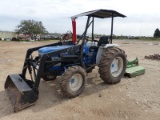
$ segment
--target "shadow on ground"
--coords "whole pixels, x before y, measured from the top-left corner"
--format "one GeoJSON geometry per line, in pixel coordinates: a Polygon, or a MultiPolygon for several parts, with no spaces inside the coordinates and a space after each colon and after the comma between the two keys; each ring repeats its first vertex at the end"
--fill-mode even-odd
{"type": "MultiPolygon", "coordinates": [[[[41,80],[41,82],[39,88],[39,98],[34,105],[23,110],[18,112],[25,112],[25,110],[32,110],[33,112],[37,112],[47,110],[45,109],[53,108],[53,107],[63,103],[69,100],[71,101],[75,99],[74,98],[70,99],[63,96],[60,90],[59,83],[59,78],[56,79],[58,80],[48,82],[41,80]]],[[[81,95],[77,97],[79,97],[82,99],[86,97],[101,91],[110,87],[110,85],[105,84],[100,78],[94,75],[94,76],[88,78],[85,85],[85,89],[81,95]]],[[[6,92],[5,91],[1,91],[0,94],[0,96],[4,96],[5,97],[0,97],[0,101],[3,101],[1,105],[0,106],[1,111],[0,114],[0,118],[13,114],[13,108],[10,100],[6,92]]],[[[97,96],[99,96],[98,93],[97,96]]]]}
{"type": "MultiPolygon", "coordinates": [[[[73,97],[72,99],[64,97],[61,93],[58,81],[58,78],[56,81],[50,82],[41,81],[40,92],[39,99],[37,101],[36,105],[31,107],[31,109],[35,112],[37,112],[45,110],[60,104],[62,104],[67,101],[69,100],[71,101],[75,99],[73,97]]],[[[107,89],[111,86],[106,84],[99,78],[88,78],[86,82],[85,89],[81,95],[77,97],[80,97],[82,99],[93,94],[97,94],[96,93],[101,91],[105,89],[107,89]]],[[[99,96],[98,93],[97,96],[99,96]]]]}

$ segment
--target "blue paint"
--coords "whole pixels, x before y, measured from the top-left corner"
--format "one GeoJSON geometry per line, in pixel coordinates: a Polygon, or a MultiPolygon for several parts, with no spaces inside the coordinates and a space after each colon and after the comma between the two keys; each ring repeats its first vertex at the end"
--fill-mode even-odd
{"type": "Polygon", "coordinates": [[[60,70],[64,70],[64,68],[60,66],[53,66],[55,67],[51,67],[49,70],[49,71],[60,70]]]}
{"type": "Polygon", "coordinates": [[[88,54],[89,52],[89,48],[86,44],[86,42],[84,45],[83,54],[88,54]]]}
{"type": "Polygon", "coordinates": [[[39,49],[38,51],[40,55],[43,54],[44,54],[56,51],[68,48],[74,45],[64,45],[62,46],[58,46],[44,47],[39,49]]]}

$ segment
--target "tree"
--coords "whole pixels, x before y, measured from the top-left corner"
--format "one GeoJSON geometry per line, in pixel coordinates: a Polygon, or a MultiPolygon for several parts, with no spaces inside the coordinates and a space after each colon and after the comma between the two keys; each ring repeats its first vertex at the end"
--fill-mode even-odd
{"type": "Polygon", "coordinates": [[[22,33],[23,34],[29,34],[30,35],[33,40],[34,36],[37,37],[38,34],[43,34],[48,33],[43,25],[41,21],[27,20],[22,20],[20,24],[17,26],[16,33],[18,34],[22,33]]]}
{"type": "Polygon", "coordinates": [[[157,28],[154,33],[154,37],[156,38],[160,37],[160,32],[158,28],[157,28]]]}

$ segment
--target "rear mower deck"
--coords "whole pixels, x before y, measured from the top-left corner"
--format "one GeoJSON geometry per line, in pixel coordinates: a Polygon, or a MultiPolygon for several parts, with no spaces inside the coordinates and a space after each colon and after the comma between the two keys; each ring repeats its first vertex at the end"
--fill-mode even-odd
{"type": "Polygon", "coordinates": [[[138,59],[137,57],[136,59],[129,61],[128,60],[126,71],[124,76],[131,77],[133,77],[144,74],[145,73],[145,69],[141,66],[139,66],[138,59]]]}

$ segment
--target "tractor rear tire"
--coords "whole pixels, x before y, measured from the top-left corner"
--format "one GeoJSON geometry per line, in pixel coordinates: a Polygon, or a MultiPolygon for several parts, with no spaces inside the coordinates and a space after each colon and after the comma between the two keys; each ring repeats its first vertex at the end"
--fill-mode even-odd
{"type": "Polygon", "coordinates": [[[124,74],[126,69],[126,62],[127,64],[126,56],[124,51],[116,47],[112,47],[114,48],[109,48],[105,49],[101,59],[100,61],[99,68],[99,73],[101,78],[105,83],[110,84],[115,84],[119,82],[120,82],[120,81],[124,74]]]}
{"type": "Polygon", "coordinates": [[[85,87],[86,76],[86,72],[85,71],[82,67],[78,66],[71,66],[73,67],[69,67],[64,73],[61,77],[60,86],[62,94],[67,97],[72,98],[77,96],[81,94],[83,91],[85,87]]]}

